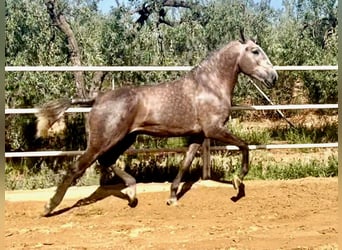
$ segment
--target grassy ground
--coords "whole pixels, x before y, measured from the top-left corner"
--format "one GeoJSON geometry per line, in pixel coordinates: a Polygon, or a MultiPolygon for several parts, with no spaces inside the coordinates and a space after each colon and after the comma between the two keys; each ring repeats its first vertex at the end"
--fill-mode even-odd
{"type": "MultiPolygon", "coordinates": [[[[330,177],[338,175],[338,165],[337,150],[329,149],[319,150],[315,149],[304,152],[302,150],[272,151],[259,150],[250,152],[250,170],[245,179],[290,179],[301,178],[310,176],[315,177],[330,177]]],[[[136,177],[138,182],[157,182],[172,181],[176,174],[183,158],[182,154],[170,154],[162,156],[152,155],[140,159],[128,157],[122,157],[120,163],[129,172],[136,177]]],[[[5,184],[7,190],[16,189],[29,189],[44,188],[54,186],[59,182],[64,171],[55,172],[46,167],[38,173],[34,174],[26,173],[16,174],[13,172],[6,175],[5,184]]],[[[211,160],[211,168],[212,176],[216,179],[220,179],[231,180],[233,174],[239,171],[241,164],[241,155],[234,151],[233,153],[220,153],[212,155],[211,160]]],[[[99,172],[96,166],[92,166],[78,182],[77,185],[98,185],[100,176],[99,172]]],[[[200,178],[202,171],[202,162],[201,157],[196,157],[190,169],[190,174],[186,175],[185,179],[196,179],[200,178]]]]}
{"type": "MultiPolygon", "coordinates": [[[[289,150],[256,150],[250,152],[250,170],[246,179],[288,179],[301,178],[309,176],[318,177],[338,176],[338,164],[337,149],[293,149],[289,150]]],[[[315,117],[313,122],[304,121],[296,122],[296,128],[291,128],[282,121],[275,122],[268,120],[256,122],[241,122],[235,119],[229,124],[229,128],[232,132],[251,144],[292,143],[306,143],[337,142],[337,119],[319,118],[315,117]]],[[[32,167],[30,160],[22,160],[20,164],[7,162],[6,169],[5,185],[7,190],[16,189],[31,189],[55,186],[59,181],[70,163],[70,158],[60,159],[61,164],[53,167],[42,164],[38,167],[32,167]]],[[[172,181],[176,174],[183,158],[182,154],[169,153],[160,155],[150,155],[142,154],[121,157],[118,163],[134,176],[141,182],[155,182],[172,181]]],[[[241,155],[238,151],[212,152],[211,161],[212,177],[230,180],[233,174],[239,171],[241,164],[241,155]]],[[[141,137],[135,147],[142,148],[144,144],[148,148],[154,147],[165,148],[184,146],[186,140],[177,138],[171,139],[156,140],[149,143],[147,137],[141,137]]],[[[77,185],[99,185],[99,170],[93,165],[78,182],[77,185]]],[[[190,172],[185,178],[190,179],[196,179],[200,177],[202,172],[202,161],[199,154],[193,162],[190,172]]],[[[214,146],[220,144],[213,142],[214,146]]]]}

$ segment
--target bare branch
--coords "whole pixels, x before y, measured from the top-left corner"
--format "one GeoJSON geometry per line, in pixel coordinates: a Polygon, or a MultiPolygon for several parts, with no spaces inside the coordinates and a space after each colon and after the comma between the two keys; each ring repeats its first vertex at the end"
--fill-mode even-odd
{"type": "Polygon", "coordinates": [[[143,26],[153,12],[159,12],[159,15],[158,24],[162,23],[170,26],[174,26],[174,24],[169,21],[165,20],[165,9],[164,11],[163,7],[187,8],[190,9],[196,5],[196,3],[191,1],[175,0],[165,0],[161,1],[157,1],[155,2],[159,2],[159,6],[161,6],[161,9],[153,9],[153,7],[146,2],[139,8],[136,9],[130,12],[132,14],[138,13],[140,15],[136,22],[136,23],[140,24],[140,27],[143,26]]]}
{"type": "Polygon", "coordinates": [[[191,9],[194,5],[195,4],[188,1],[184,1],[170,0],[164,0],[163,2],[163,6],[168,7],[176,7],[189,8],[191,9]]]}

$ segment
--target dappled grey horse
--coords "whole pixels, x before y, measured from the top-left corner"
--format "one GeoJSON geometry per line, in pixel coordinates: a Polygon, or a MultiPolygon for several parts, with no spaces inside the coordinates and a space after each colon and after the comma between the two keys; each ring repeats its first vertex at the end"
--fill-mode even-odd
{"type": "MultiPolygon", "coordinates": [[[[190,145],[178,173],[171,186],[170,197],[167,202],[169,206],[177,203],[177,192],[184,173],[188,170],[196,154],[206,137],[228,144],[237,146],[242,152],[242,165],[241,172],[234,177],[233,183],[235,188],[239,189],[243,184],[242,182],[249,169],[249,149],[246,143],[228,131],[225,126],[231,111],[233,92],[240,72],[260,81],[270,89],[275,83],[278,76],[266,54],[254,41],[242,41],[233,41],[212,54],[189,72],[182,78],[152,86],[126,87],[101,93],[93,99],[62,99],[45,104],[38,113],[37,136],[46,135],[49,127],[60,118],[71,105],[82,104],[93,105],[88,117],[89,136],[87,148],[65,175],[54,195],[45,206],[44,216],[48,216],[61,202],[68,188],[77,178],[81,177],[87,168],[97,160],[103,169],[112,166],[120,155],[134,143],[138,134],[169,137],[188,136],[190,140],[190,145]]],[[[123,191],[128,197],[129,205],[135,206],[137,202],[136,195],[136,179],[118,167],[113,167],[114,173],[122,179],[127,187],[123,191]]]]}

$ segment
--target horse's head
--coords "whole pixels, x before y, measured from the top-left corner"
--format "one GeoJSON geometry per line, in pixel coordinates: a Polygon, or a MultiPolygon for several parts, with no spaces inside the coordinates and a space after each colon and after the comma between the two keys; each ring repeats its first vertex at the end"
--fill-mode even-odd
{"type": "Polygon", "coordinates": [[[258,46],[255,42],[249,40],[245,42],[241,42],[241,49],[240,56],[238,60],[238,65],[240,70],[245,74],[262,82],[265,86],[269,88],[273,87],[275,83],[278,78],[278,75],[268,57],[265,53],[262,48],[258,46]]]}

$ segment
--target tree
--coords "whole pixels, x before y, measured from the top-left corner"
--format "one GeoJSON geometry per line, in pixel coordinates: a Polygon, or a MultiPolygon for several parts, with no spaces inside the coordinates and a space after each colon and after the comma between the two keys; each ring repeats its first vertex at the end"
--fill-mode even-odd
{"type": "MultiPolygon", "coordinates": [[[[82,66],[82,56],[78,44],[77,40],[73,31],[64,14],[62,9],[58,5],[58,0],[47,0],[45,3],[47,9],[53,26],[55,26],[65,35],[67,39],[68,55],[71,62],[73,66],[82,66]]],[[[77,95],[82,98],[85,98],[94,94],[94,92],[98,90],[97,86],[101,85],[103,81],[106,74],[105,72],[96,72],[93,77],[91,87],[91,91],[86,89],[85,79],[85,75],[83,71],[74,72],[75,83],[76,85],[77,95]]],[[[91,11],[95,9],[90,8],[91,11]]],[[[92,1],[92,6],[94,3],[92,1]]]]}
{"type": "MultiPolygon", "coordinates": [[[[333,0],[328,1],[308,0],[302,0],[295,4],[295,1],[285,1],[285,10],[280,16],[280,21],[277,29],[274,33],[276,44],[273,56],[279,65],[337,65],[337,5],[337,1],[333,0]],[[327,24],[324,20],[330,20],[327,24]]],[[[337,76],[336,72],[315,72],[307,71],[295,73],[291,72],[291,75],[288,73],[283,74],[284,78],[279,81],[290,90],[298,79],[304,83],[305,90],[308,94],[310,103],[337,103],[337,76]]],[[[288,91],[287,98],[282,99],[292,100],[291,91],[288,91]]]]}

